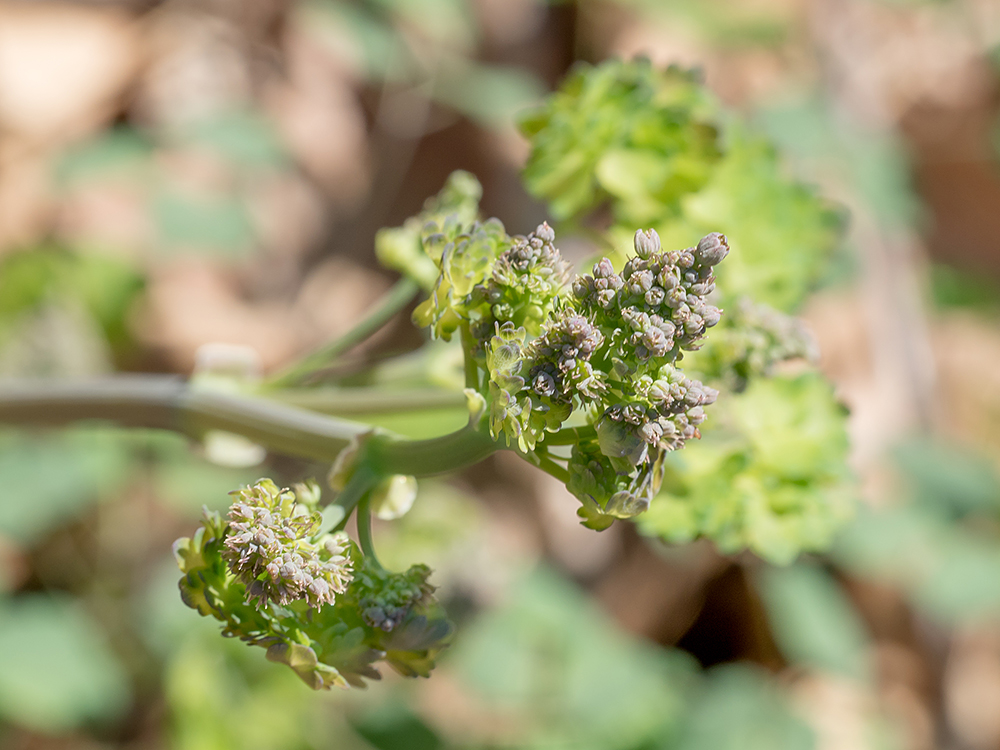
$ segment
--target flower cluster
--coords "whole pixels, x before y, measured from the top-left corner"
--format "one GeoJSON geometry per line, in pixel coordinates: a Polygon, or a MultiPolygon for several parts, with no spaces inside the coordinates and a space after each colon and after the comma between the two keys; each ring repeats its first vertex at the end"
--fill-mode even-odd
{"type": "Polygon", "coordinates": [[[533,451],[577,409],[584,410],[595,429],[593,445],[585,451],[577,446],[576,465],[589,467],[568,485],[585,505],[587,523],[602,528],[609,520],[593,521],[598,511],[612,518],[641,512],[660,485],[654,467],[665,452],[681,448],[686,441],[700,436],[698,428],[705,418],[703,407],[716,401],[717,391],[687,377],[672,365],[687,351],[697,350],[708,328],[718,324],[722,312],[707,300],[715,285],[713,269],[729,252],[727,239],[712,233],[688,250],[663,252],[656,231],[638,231],[634,239],[636,254],[619,274],[607,258],[595,264],[593,274],[574,279],[571,294],[558,299],[536,338],[527,342],[527,328],[494,324],[494,334],[484,345],[489,382],[490,431],[525,451],[533,451]],[[602,464],[595,474],[594,463],[602,464]]]}
{"type": "Polygon", "coordinates": [[[638,366],[651,365],[655,367],[677,358],[681,349],[695,349],[707,330],[719,322],[722,312],[706,300],[715,287],[713,268],[730,252],[725,236],[717,233],[707,235],[695,247],[680,251],[661,252],[659,238],[654,230],[636,232],[635,240],[636,257],[630,258],[621,273],[616,273],[610,260],[605,258],[594,266],[593,274],[578,278],[573,285],[573,292],[582,309],[591,315],[598,326],[611,334],[611,347],[622,362],[636,361],[638,366]]]}
{"type": "MultiPolygon", "coordinates": [[[[173,548],[183,576],[180,581],[181,600],[204,616],[211,616],[223,624],[223,634],[267,649],[267,659],[288,665],[314,690],[363,685],[365,679],[381,679],[375,662],[384,661],[404,676],[428,676],[440,651],[448,645],[454,628],[433,596],[434,588],[428,582],[430,569],[419,564],[402,573],[387,573],[344,537],[342,547],[343,567],[355,570],[354,576],[332,602],[316,610],[305,597],[279,603],[277,598],[259,598],[248,593],[253,584],[232,569],[234,547],[243,548],[244,542],[235,540],[245,534],[217,513],[206,511],[201,527],[191,538],[178,539],[173,548]]],[[[229,514],[240,504],[256,510],[266,503],[276,509],[270,513],[283,515],[277,500],[288,502],[290,493],[277,491],[269,480],[262,480],[263,491],[242,490],[229,514]]]]}
{"type": "Polygon", "coordinates": [[[483,319],[487,306],[485,285],[492,272],[496,261],[510,245],[511,241],[500,221],[495,219],[463,225],[452,216],[441,224],[431,223],[425,227],[423,245],[426,252],[439,268],[439,276],[428,298],[414,310],[413,319],[420,327],[429,327],[433,337],[448,340],[463,323],[483,319]]]}
{"type": "Polygon", "coordinates": [[[626,458],[633,467],[645,460],[647,447],[656,447],[669,451],[680,449],[687,440],[700,437],[698,427],[705,419],[703,407],[715,402],[719,392],[696,380],[688,379],[680,370],[665,364],[656,380],[647,375],[640,376],[634,383],[634,395],[632,400],[611,405],[604,413],[597,425],[598,439],[605,454],[612,458],[626,458]]]}
{"type": "Polygon", "coordinates": [[[527,356],[531,364],[528,374],[528,382],[534,394],[555,403],[572,403],[574,395],[582,405],[591,402],[606,390],[604,383],[604,373],[594,369],[590,361],[593,356],[603,345],[606,337],[586,317],[568,309],[561,312],[528,347],[527,356]]]}
{"type": "Polygon", "coordinates": [[[510,247],[500,254],[493,267],[492,276],[486,286],[486,295],[492,319],[483,321],[492,329],[492,321],[503,323],[510,322],[517,326],[524,326],[534,335],[552,312],[569,279],[569,266],[554,245],[555,233],[547,223],[543,223],[527,236],[513,236],[510,247]]]}
{"type": "Polygon", "coordinates": [[[230,529],[225,541],[223,556],[232,571],[245,584],[247,600],[262,605],[270,601],[283,605],[302,598],[313,608],[334,603],[336,595],[344,593],[351,578],[351,562],[346,555],[347,539],[345,534],[325,534],[317,538],[322,519],[321,514],[302,503],[297,502],[295,492],[280,489],[269,479],[263,479],[252,486],[233,492],[235,499],[229,510],[230,529]]]}
{"type": "Polygon", "coordinates": [[[375,240],[376,255],[383,266],[400,272],[418,282],[423,288],[430,290],[438,279],[439,271],[424,243],[429,226],[440,227],[446,225],[463,226],[474,221],[478,214],[482,188],[475,176],[467,172],[459,170],[452,173],[440,192],[427,200],[421,213],[409,219],[400,227],[384,228],[377,233],[375,240]]]}
{"type": "Polygon", "coordinates": [[[644,512],[658,489],[662,478],[662,454],[655,460],[642,463],[637,471],[620,472],[610,463],[598,441],[583,440],[574,445],[568,465],[569,479],[566,487],[582,502],[578,512],[584,525],[595,530],[602,530],[610,526],[616,518],[630,518],[644,512]]]}
{"type": "Polygon", "coordinates": [[[486,344],[486,366],[489,376],[487,395],[490,431],[495,438],[504,435],[508,442],[514,441],[525,451],[534,450],[538,438],[547,430],[556,431],[570,414],[573,407],[570,400],[558,401],[540,397],[525,389],[525,372],[529,372],[525,338],[527,333],[524,327],[516,328],[509,322],[502,325],[495,323],[495,334],[486,344]]]}
{"type": "Polygon", "coordinates": [[[401,625],[415,604],[428,600],[436,589],[427,582],[431,572],[427,565],[413,565],[406,573],[392,573],[371,565],[363,565],[355,577],[356,583],[352,592],[357,599],[362,618],[370,626],[389,633],[401,625]]]}

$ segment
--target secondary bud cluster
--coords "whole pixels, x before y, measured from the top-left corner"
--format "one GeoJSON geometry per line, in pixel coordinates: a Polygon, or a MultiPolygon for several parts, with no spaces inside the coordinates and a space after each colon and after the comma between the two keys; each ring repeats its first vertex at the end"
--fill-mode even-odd
{"type": "Polygon", "coordinates": [[[367,625],[385,632],[391,632],[404,622],[414,605],[429,599],[436,588],[427,582],[432,570],[425,565],[414,565],[404,573],[391,573],[366,562],[354,578],[361,615],[367,625]]]}
{"type": "Polygon", "coordinates": [[[644,512],[648,507],[660,484],[662,469],[662,461],[647,461],[630,473],[617,471],[609,462],[602,446],[593,441],[585,441],[574,445],[568,465],[569,477],[567,488],[583,503],[578,512],[585,526],[597,530],[606,529],[617,518],[629,518],[644,512]]]}
{"type": "Polygon", "coordinates": [[[569,404],[576,394],[582,402],[594,400],[604,391],[603,374],[593,368],[590,359],[604,343],[604,336],[586,317],[566,309],[545,329],[540,337],[531,342],[527,348],[526,357],[531,363],[527,378],[530,389],[538,396],[569,404]]]}
{"type": "Polygon", "coordinates": [[[546,222],[526,237],[513,236],[511,246],[500,254],[493,268],[492,276],[486,287],[486,296],[493,318],[500,322],[511,321],[518,325],[539,326],[551,311],[556,300],[568,282],[569,264],[563,259],[554,244],[555,234],[546,222]]]}
{"type": "Polygon", "coordinates": [[[267,479],[233,493],[236,497],[228,513],[230,531],[226,538],[223,556],[233,573],[245,584],[247,601],[257,601],[259,607],[270,601],[283,605],[302,598],[313,608],[333,603],[336,595],[344,592],[351,579],[351,563],[346,555],[347,535],[326,535],[321,539],[313,540],[321,522],[320,514],[297,502],[294,491],[280,489],[267,479]]]}
{"type": "Polygon", "coordinates": [[[654,230],[639,230],[635,237],[636,255],[626,263],[621,273],[616,273],[610,261],[606,258],[595,264],[592,275],[580,277],[573,284],[574,294],[584,309],[594,313],[600,326],[614,332],[612,343],[622,361],[637,360],[641,363],[659,359],[659,364],[676,359],[680,349],[694,349],[707,330],[719,322],[722,312],[706,300],[715,287],[714,266],[728,254],[729,248],[725,236],[717,233],[707,235],[695,247],[680,251],[661,252],[659,237],[654,230]]]}
{"type": "Polygon", "coordinates": [[[661,369],[660,376],[655,380],[645,374],[636,380],[634,400],[613,405],[605,411],[598,425],[598,433],[602,448],[608,456],[627,457],[633,465],[647,459],[646,446],[669,451],[683,448],[685,441],[701,437],[698,428],[705,418],[703,406],[713,403],[718,395],[718,391],[686,376],[669,365],[661,369]]]}

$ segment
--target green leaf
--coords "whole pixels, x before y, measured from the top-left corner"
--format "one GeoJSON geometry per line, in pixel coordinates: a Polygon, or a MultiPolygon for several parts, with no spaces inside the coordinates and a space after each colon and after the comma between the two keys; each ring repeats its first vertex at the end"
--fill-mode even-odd
{"type": "Polygon", "coordinates": [[[805,722],[793,714],[774,685],[762,672],[746,666],[735,665],[716,668],[710,672],[706,687],[692,698],[692,712],[686,729],[675,750],[810,750],[815,747],[815,736],[805,722]]]}
{"type": "Polygon", "coordinates": [[[108,720],[120,714],[129,702],[129,688],[125,673],[92,620],[68,599],[33,595],[0,602],[0,705],[0,713],[5,719],[41,732],[62,733],[94,720],[108,720]]]}
{"type": "Polygon", "coordinates": [[[48,532],[51,528],[72,519],[88,504],[111,492],[126,479],[130,464],[127,445],[120,435],[107,430],[79,430],[55,437],[39,438],[8,437],[6,446],[0,453],[0,532],[29,544],[48,532]]]}
{"type": "Polygon", "coordinates": [[[766,568],[759,577],[759,587],[767,610],[772,632],[782,653],[791,661],[824,671],[844,675],[860,680],[869,678],[868,666],[865,660],[868,639],[863,626],[849,601],[832,577],[821,568],[802,563],[784,568],[766,568]]]}

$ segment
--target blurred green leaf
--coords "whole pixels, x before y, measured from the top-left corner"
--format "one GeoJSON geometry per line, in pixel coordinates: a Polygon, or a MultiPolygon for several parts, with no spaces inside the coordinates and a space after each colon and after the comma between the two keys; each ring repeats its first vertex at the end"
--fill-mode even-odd
{"type": "Polygon", "coordinates": [[[255,236],[246,207],[237,197],[230,195],[197,196],[192,194],[163,190],[154,200],[153,209],[162,240],[169,246],[200,250],[213,250],[230,254],[249,252],[253,247],[255,236]]]}
{"type": "MultiPolygon", "coordinates": [[[[940,263],[934,263],[930,269],[931,291],[934,303],[941,308],[947,309],[951,308],[968,309],[986,314],[994,315],[1000,312],[1000,281],[985,274],[968,272],[940,263]]],[[[997,128],[998,146],[1000,148],[1000,127],[997,128]]]]}
{"type": "Polygon", "coordinates": [[[690,662],[681,654],[634,641],[618,631],[572,586],[545,569],[539,569],[511,588],[509,602],[462,630],[448,662],[460,671],[469,685],[493,707],[502,712],[524,733],[518,747],[537,748],[560,746],[601,749],[634,748],[672,736],[682,718],[685,688],[694,676],[690,662]]]}
{"type": "Polygon", "coordinates": [[[390,700],[363,714],[351,724],[361,737],[377,750],[443,750],[446,746],[439,736],[402,702],[397,700],[390,700]]]}
{"type": "Polygon", "coordinates": [[[131,460],[123,436],[110,430],[81,429],[60,435],[43,438],[29,438],[19,435],[6,435],[0,451],[0,485],[3,489],[0,505],[0,531],[22,542],[30,544],[55,526],[71,520],[89,503],[112,491],[127,479],[131,460]]]}
{"type": "Polygon", "coordinates": [[[285,162],[285,152],[277,135],[269,122],[257,113],[250,111],[232,111],[197,120],[184,129],[179,136],[183,142],[208,148],[226,158],[236,165],[254,167],[280,166],[285,162]]]}
{"type": "Polygon", "coordinates": [[[151,161],[153,146],[146,138],[132,128],[120,127],[110,130],[91,140],[67,150],[63,155],[57,167],[57,180],[67,185],[110,176],[122,176],[138,178],[147,177],[153,166],[151,161]]]}
{"type": "Polygon", "coordinates": [[[125,708],[129,700],[129,686],[124,672],[91,619],[67,599],[35,595],[0,602],[0,713],[5,719],[43,732],[56,733],[68,731],[88,722],[113,718],[125,708]]]}
{"type": "Polygon", "coordinates": [[[544,92],[544,87],[539,79],[526,70],[512,67],[477,65],[463,61],[446,67],[434,88],[434,97],[487,126],[508,125],[512,123],[512,113],[538,100],[544,92]]]}
{"type": "Polygon", "coordinates": [[[810,750],[816,746],[813,732],[802,720],[791,713],[773,683],[760,671],[743,665],[719,667],[710,671],[704,688],[691,696],[692,714],[676,750],[810,750]]]}
{"type": "Polygon", "coordinates": [[[917,606],[943,622],[959,622],[1000,614],[1000,529],[997,510],[1000,505],[1000,483],[991,464],[968,447],[924,440],[902,444],[893,452],[910,494],[889,508],[865,509],[839,538],[833,556],[845,569],[899,586],[917,606]]]}
{"type": "Polygon", "coordinates": [[[766,606],[772,632],[781,651],[791,661],[827,672],[844,675],[861,680],[869,678],[866,656],[868,640],[865,630],[850,602],[830,575],[817,566],[801,563],[785,568],[767,568],[759,577],[759,588],[766,606]]]}
{"type": "Polygon", "coordinates": [[[995,516],[1000,514],[1000,477],[989,459],[963,446],[938,440],[916,439],[901,444],[892,452],[896,465],[912,491],[916,503],[961,517],[974,512],[983,512],[995,516]]]}

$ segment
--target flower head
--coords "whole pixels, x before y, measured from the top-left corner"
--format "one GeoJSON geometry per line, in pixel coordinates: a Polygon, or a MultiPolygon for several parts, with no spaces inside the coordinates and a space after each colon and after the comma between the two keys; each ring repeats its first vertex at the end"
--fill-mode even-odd
{"type": "Polygon", "coordinates": [[[263,604],[270,601],[283,605],[302,598],[314,609],[334,602],[336,594],[343,593],[351,579],[351,564],[347,554],[347,539],[345,534],[326,534],[316,539],[322,516],[313,508],[297,501],[294,491],[278,488],[270,479],[265,479],[231,494],[237,496],[228,513],[230,531],[226,537],[223,556],[232,572],[245,584],[247,600],[263,604]]]}

